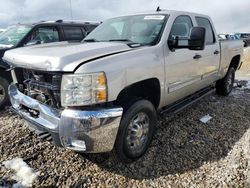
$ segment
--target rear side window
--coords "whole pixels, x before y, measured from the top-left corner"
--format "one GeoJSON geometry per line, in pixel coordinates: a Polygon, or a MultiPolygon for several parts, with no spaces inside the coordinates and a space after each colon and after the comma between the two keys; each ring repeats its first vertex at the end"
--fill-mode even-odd
{"type": "Polygon", "coordinates": [[[63,28],[65,36],[65,40],[74,40],[78,41],[79,39],[79,41],[83,39],[86,36],[84,36],[82,31],[80,27],[67,26],[63,26],[63,28]]]}
{"type": "Polygon", "coordinates": [[[193,26],[191,18],[188,16],[181,16],[177,17],[173,24],[172,29],[171,27],[170,38],[175,38],[176,36],[181,37],[188,37],[190,34],[191,29],[193,26]]]}
{"type": "Polygon", "coordinates": [[[240,37],[243,38],[250,38],[250,34],[243,33],[243,35],[242,33],[240,37]]]}
{"type": "Polygon", "coordinates": [[[215,38],[213,30],[210,22],[207,18],[197,17],[196,16],[196,20],[199,27],[204,27],[206,30],[206,44],[209,45],[215,43],[215,38]]]}

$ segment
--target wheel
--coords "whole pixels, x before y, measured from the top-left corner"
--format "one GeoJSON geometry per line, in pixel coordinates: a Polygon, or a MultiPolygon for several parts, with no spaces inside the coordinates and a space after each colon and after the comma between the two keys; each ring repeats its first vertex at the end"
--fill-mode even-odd
{"type": "Polygon", "coordinates": [[[216,92],[221,95],[226,96],[228,96],[231,92],[233,88],[233,86],[235,79],[235,70],[232,66],[228,71],[228,72],[224,78],[218,81],[217,80],[216,87],[216,92]]]}
{"type": "Polygon", "coordinates": [[[132,103],[128,102],[124,107],[124,113],[120,125],[115,145],[114,150],[116,157],[122,161],[122,162],[129,163],[134,161],[141,157],[145,153],[149,146],[152,140],[153,135],[157,121],[156,111],[152,103],[146,100],[138,99],[140,100],[135,101],[132,103]]]}
{"type": "Polygon", "coordinates": [[[4,109],[4,107],[8,104],[9,104],[8,90],[9,82],[5,79],[1,77],[0,78],[0,110],[4,109]]]}

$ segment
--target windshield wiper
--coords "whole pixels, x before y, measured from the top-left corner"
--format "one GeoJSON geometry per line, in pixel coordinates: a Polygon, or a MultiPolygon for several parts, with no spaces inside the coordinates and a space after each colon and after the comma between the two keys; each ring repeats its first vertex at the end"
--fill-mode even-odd
{"type": "Polygon", "coordinates": [[[132,48],[134,48],[142,46],[140,43],[137,43],[132,41],[128,39],[110,39],[112,40],[109,40],[109,42],[116,41],[120,42],[118,41],[124,42],[128,42],[127,45],[132,48]]]}
{"type": "Polygon", "coordinates": [[[89,39],[82,40],[85,42],[99,42],[99,41],[93,38],[89,39]]]}
{"type": "Polygon", "coordinates": [[[128,39],[113,39],[109,40],[110,42],[115,41],[128,42],[134,43],[134,42],[128,39]]]}

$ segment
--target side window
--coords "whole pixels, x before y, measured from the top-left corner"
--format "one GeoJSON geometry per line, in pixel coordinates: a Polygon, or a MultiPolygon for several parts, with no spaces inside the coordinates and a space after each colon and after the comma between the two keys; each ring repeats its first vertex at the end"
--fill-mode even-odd
{"type": "Polygon", "coordinates": [[[85,25],[86,28],[89,34],[91,32],[99,25],[85,25]]]}
{"type": "Polygon", "coordinates": [[[207,18],[197,17],[196,16],[196,20],[199,27],[204,27],[206,30],[206,44],[209,45],[215,43],[215,38],[213,30],[210,22],[207,18]]]}
{"type": "Polygon", "coordinates": [[[40,27],[34,31],[31,35],[27,43],[32,42],[39,44],[39,43],[43,44],[44,43],[48,43],[55,42],[59,41],[59,33],[56,27],[40,27]]]}
{"type": "Polygon", "coordinates": [[[175,38],[176,36],[181,37],[188,37],[190,35],[191,29],[193,26],[191,18],[188,16],[181,16],[177,17],[173,24],[170,34],[169,38],[172,39],[170,38],[175,38]]]}
{"type": "Polygon", "coordinates": [[[79,41],[83,39],[86,36],[84,36],[80,27],[64,26],[63,27],[63,28],[65,36],[65,40],[69,40],[67,41],[74,40],[79,41]]]}

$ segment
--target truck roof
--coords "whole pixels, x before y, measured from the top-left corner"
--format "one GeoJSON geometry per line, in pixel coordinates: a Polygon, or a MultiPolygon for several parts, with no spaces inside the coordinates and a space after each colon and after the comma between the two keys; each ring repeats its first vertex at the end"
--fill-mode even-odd
{"type": "Polygon", "coordinates": [[[156,11],[148,11],[135,13],[126,15],[121,15],[124,16],[140,15],[149,14],[156,14],[163,15],[161,14],[172,15],[191,15],[204,17],[208,17],[210,16],[198,13],[185,11],[171,10],[165,10],[163,9],[159,11],[154,10],[156,11]]]}
{"type": "Polygon", "coordinates": [[[102,22],[85,21],[79,20],[58,20],[54,21],[43,21],[32,23],[19,23],[15,25],[22,25],[33,26],[45,24],[63,25],[68,25],[66,24],[71,25],[98,25],[102,22]]]}

